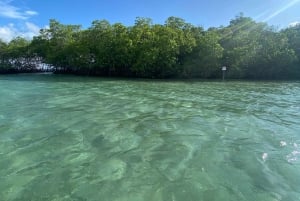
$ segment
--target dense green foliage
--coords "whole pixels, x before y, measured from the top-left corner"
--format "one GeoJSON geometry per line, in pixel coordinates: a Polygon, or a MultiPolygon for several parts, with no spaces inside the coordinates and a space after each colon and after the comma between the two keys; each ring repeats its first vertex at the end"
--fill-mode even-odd
{"type": "Polygon", "coordinates": [[[147,18],[137,18],[134,25],[127,27],[119,23],[111,24],[107,20],[93,21],[91,27],[84,30],[78,25],[64,25],[55,20],[50,20],[49,28],[41,30],[39,36],[34,37],[31,42],[21,38],[17,38],[7,43],[0,40],[0,72],[31,72],[40,69],[41,64],[46,64],[59,73],[69,73],[87,75],[115,76],[159,78],[179,77],[218,78],[221,74],[221,66],[226,65],[228,69],[228,77],[233,78],[266,79],[300,79],[300,25],[278,31],[264,23],[257,23],[250,18],[239,15],[226,27],[212,28],[205,30],[201,27],[194,26],[179,18],[169,16],[164,25],[154,24],[147,18]]]}

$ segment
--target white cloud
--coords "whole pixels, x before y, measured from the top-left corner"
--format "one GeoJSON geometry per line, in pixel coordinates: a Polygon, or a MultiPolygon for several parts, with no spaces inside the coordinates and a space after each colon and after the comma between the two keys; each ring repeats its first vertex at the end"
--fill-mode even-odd
{"type": "Polygon", "coordinates": [[[28,10],[24,12],[26,13],[24,14],[27,14],[29,16],[39,15],[38,14],[36,11],[28,10]]]}
{"type": "Polygon", "coordinates": [[[32,37],[38,35],[41,28],[34,24],[30,22],[26,22],[25,24],[26,26],[26,30],[23,34],[23,38],[24,37],[29,39],[34,38],[32,37]]]}
{"type": "Polygon", "coordinates": [[[29,10],[24,11],[23,9],[16,7],[12,5],[9,4],[13,1],[10,1],[0,0],[0,16],[7,18],[18,19],[25,20],[32,16],[39,14],[35,11],[29,10]]]}
{"type": "Polygon", "coordinates": [[[41,28],[36,25],[30,22],[26,22],[25,24],[28,30],[34,33],[38,34],[40,30],[40,29],[41,28]]]}
{"type": "Polygon", "coordinates": [[[6,18],[18,20],[22,20],[15,24],[11,23],[6,25],[0,25],[0,39],[6,42],[8,42],[14,38],[19,36],[25,38],[30,39],[34,36],[39,34],[40,27],[28,21],[29,18],[39,14],[35,10],[26,9],[12,5],[12,4],[14,0],[0,0],[0,18],[6,18]]]}
{"type": "Polygon", "coordinates": [[[19,36],[28,39],[32,39],[34,35],[35,36],[39,34],[40,27],[30,22],[25,22],[25,23],[22,28],[18,27],[17,27],[13,24],[12,23],[4,26],[0,26],[0,39],[6,42],[8,42],[14,38],[19,36]]]}
{"type": "Polygon", "coordinates": [[[10,25],[0,27],[0,39],[6,42],[10,41],[12,39],[16,36],[16,31],[13,24],[8,24],[10,25]]]}
{"type": "Polygon", "coordinates": [[[294,21],[296,22],[291,22],[289,25],[289,27],[294,27],[298,25],[300,25],[300,21],[294,21]]]}

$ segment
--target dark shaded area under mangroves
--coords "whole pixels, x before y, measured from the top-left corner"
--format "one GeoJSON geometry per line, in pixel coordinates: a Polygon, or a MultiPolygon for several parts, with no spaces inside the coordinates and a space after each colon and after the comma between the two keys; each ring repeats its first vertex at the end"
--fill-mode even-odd
{"type": "Polygon", "coordinates": [[[125,26],[120,23],[111,24],[105,20],[95,20],[88,29],[82,29],[80,25],[64,25],[55,20],[50,20],[49,29],[42,29],[39,34],[30,41],[19,37],[7,43],[0,40],[0,73],[32,72],[43,71],[52,71],[59,73],[100,76],[119,77],[164,78],[221,78],[221,66],[228,66],[227,77],[234,79],[300,79],[300,25],[278,30],[264,23],[257,22],[240,14],[230,21],[229,26],[223,27],[206,29],[193,25],[180,18],[174,17],[169,17],[164,24],[153,24],[150,18],[137,18],[133,26],[125,26]]]}

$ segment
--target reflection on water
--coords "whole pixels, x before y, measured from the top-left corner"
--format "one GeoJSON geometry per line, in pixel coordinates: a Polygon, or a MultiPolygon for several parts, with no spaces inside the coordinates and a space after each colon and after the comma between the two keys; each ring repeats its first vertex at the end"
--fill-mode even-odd
{"type": "Polygon", "coordinates": [[[300,200],[300,170],[300,82],[197,82],[96,79],[90,78],[47,75],[20,75],[18,76],[0,76],[0,200],[76,200],[161,201],[218,200],[231,201],[253,200],[274,201],[289,201],[300,200]]]}

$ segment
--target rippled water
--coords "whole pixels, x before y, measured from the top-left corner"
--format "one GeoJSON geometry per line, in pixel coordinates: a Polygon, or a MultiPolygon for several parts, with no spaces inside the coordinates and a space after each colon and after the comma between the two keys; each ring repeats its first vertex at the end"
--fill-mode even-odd
{"type": "Polygon", "coordinates": [[[244,201],[293,201],[300,200],[300,82],[210,82],[206,81],[194,82],[139,80],[123,80],[47,75],[11,75],[0,77],[0,200],[7,201],[61,200],[66,201],[81,200],[96,201],[100,200],[119,201],[244,201]]]}

